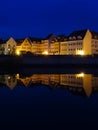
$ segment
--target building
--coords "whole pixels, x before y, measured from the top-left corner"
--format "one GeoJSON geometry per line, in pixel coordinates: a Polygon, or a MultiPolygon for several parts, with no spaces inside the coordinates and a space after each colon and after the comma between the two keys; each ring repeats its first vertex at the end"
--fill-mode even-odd
{"type": "Polygon", "coordinates": [[[41,39],[39,38],[29,37],[29,40],[31,44],[31,52],[35,54],[41,54],[42,53],[41,49],[40,45],[41,47],[41,39]]]}
{"type": "Polygon", "coordinates": [[[16,44],[17,44],[15,40],[11,37],[10,39],[6,40],[0,40],[0,54],[2,54],[9,55],[7,54],[14,55],[15,54],[16,44]]]}
{"type": "Polygon", "coordinates": [[[89,30],[78,30],[80,31],[75,31],[71,33],[68,37],[66,43],[65,41],[66,46],[65,44],[66,48],[65,46],[66,50],[65,48],[65,54],[70,55],[90,55],[91,53],[91,36],[92,38],[91,33],[89,30]]]}
{"type": "Polygon", "coordinates": [[[55,42],[56,36],[55,34],[50,34],[45,38],[37,38],[29,37],[30,41],[31,41],[32,47],[31,52],[35,54],[46,55],[48,55],[49,53],[49,55],[54,53],[55,51],[57,53],[59,49],[58,43],[55,42]]]}
{"type": "Polygon", "coordinates": [[[66,41],[67,40],[67,36],[63,35],[59,35],[58,37],[57,35],[57,40],[59,44],[59,55],[66,55],[67,46],[66,41]]]}
{"type": "Polygon", "coordinates": [[[98,42],[98,33],[96,32],[95,32],[88,30],[77,30],[79,31],[75,31],[70,34],[65,42],[62,42],[63,45],[64,43],[65,49],[65,54],[70,55],[89,55],[98,54],[98,44],[97,46],[98,42]]]}
{"type": "Polygon", "coordinates": [[[98,54],[98,33],[93,31],[88,30],[86,29],[87,30],[83,30],[73,31],[69,36],[61,35],[57,36],[54,34],[49,34],[46,38],[42,39],[38,39],[37,37],[37,39],[31,38],[30,39],[32,43],[32,52],[36,54],[55,55],[91,55],[98,54]]]}
{"type": "Polygon", "coordinates": [[[31,43],[28,38],[23,38],[25,39],[17,39],[15,40],[17,44],[16,49],[16,54],[19,55],[22,53],[22,54],[27,52],[31,52],[31,43]]]}
{"type": "Polygon", "coordinates": [[[98,54],[98,33],[93,31],[91,31],[92,36],[91,43],[91,53],[94,54],[98,54]]]}
{"type": "Polygon", "coordinates": [[[59,48],[60,49],[59,43],[56,35],[55,34],[51,34],[47,36],[47,37],[49,44],[49,54],[52,55],[59,55],[59,50],[60,52],[59,48]]]}
{"type": "Polygon", "coordinates": [[[42,38],[40,47],[41,51],[41,54],[44,55],[48,55],[49,53],[49,47],[50,49],[49,44],[49,40],[47,39],[43,39],[42,38]]]}
{"type": "Polygon", "coordinates": [[[37,38],[31,37],[27,38],[19,39],[14,40],[13,38],[7,39],[9,40],[4,40],[0,39],[0,54],[11,54],[11,55],[16,53],[18,56],[21,53],[32,52],[33,54],[44,55],[94,55],[98,54],[98,33],[93,31],[87,30],[87,29],[85,30],[80,30],[74,31],[69,35],[68,36],[62,35],[57,36],[54,34],[49,34],[47,37],[43,38],[37,38]]]}

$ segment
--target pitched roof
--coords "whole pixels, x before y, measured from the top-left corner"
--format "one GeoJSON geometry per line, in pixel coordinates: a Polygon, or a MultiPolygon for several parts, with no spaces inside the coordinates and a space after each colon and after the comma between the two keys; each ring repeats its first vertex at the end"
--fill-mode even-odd
{"type": "Polygon", "coordinates": [[[66,41],[67,39],[67,35],[66,37],[63,33],[63,35],[58,35],[57,37],[57,41],[62,42],[62,41],[66,41]]]}
{"type": "Polygon", "coordinates": [[[25,39],[26,38],[23,38],[19,39],[15,39],[15,40],[18,46],[19,45],[25,40],[25,39]]]}
{"type": "Polygon", "coordinates": [[[74,31],[68,36],[68,40],[73,40],[71,41],[78,39],[76,40],[83,39],[84,38],[87,31],[87,28],[86,30],[82,30],[74,31]]]}
{"type": "Polygon", "coordinates": [[[32,42],[36,41],[37,42],[41,42],[42,39],[41,38],[29,37],[27,38],[32,42]]]}
{"type": "Polygon", "coordinates": [[[49,34],[45,39],[50,41],[48,42],[51,42],[57,40],[56,38],[58,37],[54,34],[49,34]]]}
{"type": "Polygon", "coordinates": [[[56,35],[52,33],[50,34],[47,36],[46,35],[46,39],[50,39],[52,37],[56,37],[56,35]]]}
{"type": "Polygon", "coordinates": [[[98,39],[98,32],[92,31],[91,30],[92,38],[93,39],[98,39]]]}

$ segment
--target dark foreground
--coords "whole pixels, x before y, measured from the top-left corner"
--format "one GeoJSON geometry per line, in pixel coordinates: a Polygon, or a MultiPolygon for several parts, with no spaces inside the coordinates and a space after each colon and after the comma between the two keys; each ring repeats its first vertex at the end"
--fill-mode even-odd
{"type": "Polygon", "coordinates": [[[7,68],[10,69],[16,68],[17,70],[17,68],[30,67],[30,68],[34,67],[38,67],[42,68],[47,67],[56,67],[60,68],[64,67],[62,68],[68,67],[66,68],[71,67],[69,68],[74,67],[87,67],[85,68],[92,67],[97,67],[98,65],[98,56],[67,56],[61,55],[63,56],[59,55],[48,56],[36,55],[29,55],[15,56],[7,55],[3,56],[5,55],[0,55],[0,67],[3,67],[7,69],[7,68]]]}
{"type": "MultiPolygon", "coordinates": [[[[54,68],[34,69],[24,68],[22,71],[18,72],[20,76],[21,77],[14,76],[18,74],[13,72],[12,73],[12,74],[3,71],[3,69],[0,75],[0,128],[4,130],[5,129],[10,129],[15,130],[13,129],[25,130],[23,129],[30,130],[84,130],[90,130],[88,129],[97,130],[98,128],[98,84],[97,80],[98,76],[98,69],[93,68],[91,69],[69,69],[63,68],[57,70],[54,68]],[[73,76],[81,72],[85,72],[84,77],[79,77],[75,78],[75,82],[76,81],[74,86],[63,86],[57,85],[54,81],[58,82],[58,78],[62,77],[61,79],[67,76],[67,80],[69,79],[72,84],[73,80],[73,76]],[[81,87],[79,83],[86,82],[85,77],[92,84],[81,84],[81,87]],[[91,90],[91,94],[89,96],[85,95],[90,92],[91,90]],[[94,81],[95,80],[94,84],[90,81],[94,81]],[[49,84],[47,86],[47,80],[49,84]],[[92,76],[94,80],[91,79],[92,76]],[[38,82],[39,80],[43,82],[38,82]],[[78,87],[76,86],[78,83],[78,87]],[[53,73],[53,75],[50,74],[53,73]]],[[[64,80],[59,80],[59,82],[68,83],[65,78],[65,82],[64,80]]]]}

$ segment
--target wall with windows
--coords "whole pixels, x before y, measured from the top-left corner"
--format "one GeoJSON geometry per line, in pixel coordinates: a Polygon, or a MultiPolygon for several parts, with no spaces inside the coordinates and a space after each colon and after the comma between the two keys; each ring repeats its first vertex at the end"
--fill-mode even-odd
{"type": "Polygon", "coordinates": [[[91,43],[92,49],[92,54],[98,54],[98,39],[92,39],[91,43]]]}
{"type": "Polygon", "coordinates": [[[53,55],[59,55],[60,53],[60,43],[56,41],[57,42],[54,41],[50,43],[50,54],[53,55]]]}
{"type": "Polygon", "coordinates": [[[6,42],[4,46],[5,50],[4,48],[4,54],[15,54],[16,44],[17,44],[15,40],[12,38],[11,38],[7,41],[6,42]]]}
{"type": "Polygon", "coordinates": [[[31,52],[31,43],[27,40],[29,39],[25,39],[19,46],[17,44],[16,49],[16,53],[20,53],[18,52],[22,53],[25,52],[23,53],[27,52],[31,52]]]}
{"type": "Polygon", "coordinates": [[[62,42],[60,42],[60,55],[67,55],[68,54],[68,50],[67,45],[68,45],[66,41],[62,42]]]}

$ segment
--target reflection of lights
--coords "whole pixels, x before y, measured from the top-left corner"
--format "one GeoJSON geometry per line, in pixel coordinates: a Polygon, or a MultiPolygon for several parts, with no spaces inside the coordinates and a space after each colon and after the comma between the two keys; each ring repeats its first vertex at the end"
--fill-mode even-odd
{"type": "Polygon", "coordinates": [[[48,51],[45,51],[41,54],[45,55],[48,55],[48,51]]]}
{"type": "Polygon", "coordinates": [[[84,73],[83,72],[79,74],[76,74],[76,76],[77,78],[82,77],[84,77],[84,73]]]}
{"type": "Polygon", "coordinates": [[[19,79],[19,74],[16,74],[16,79],[19,79]]]}
{"type": "Polygon", "coordinates": [[[8,80],[9,79],[12,77],[8,76],[8,80]]]}
{"type": "Polygon", "coordinates": [[[10,51],[10,48],[8,48],[8,51],[10,51]]]}
{"type": "Polygon", "coordinates": [[[19,50],[17,50],[16,53],[16,55],[20,55],[21,54],[19,50]]]}
{"type": "Polygon", "coordinates": [[[79,51],[81,50],[77,50],[76,53],[78,55],[84,55],[84,51],[83,50],[79,51]]]}

